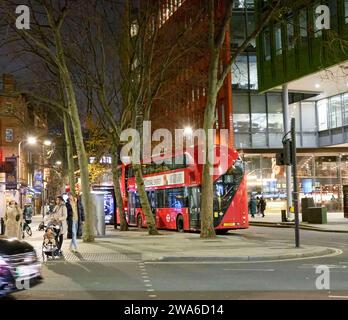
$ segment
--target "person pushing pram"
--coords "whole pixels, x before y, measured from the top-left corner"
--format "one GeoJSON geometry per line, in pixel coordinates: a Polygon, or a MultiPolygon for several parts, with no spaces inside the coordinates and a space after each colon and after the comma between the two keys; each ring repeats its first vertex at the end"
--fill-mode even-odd
{"type": "MultiPolygon", "coordinates": [[[[47,233],[48,229],[52,229],[55,234],[55,240],[59,255],[62,255],[61,249],[63,241],[64,234],[66,233],[67,227],[67,210],[64,201],[62,197],[57,197],[56,201],[56,205],[53,211],[45,215],[44,224],[47,226],[44,238],[48,236],[47,233]]],[[[52,234],[51,237],[52,239],[52,234]]]]}

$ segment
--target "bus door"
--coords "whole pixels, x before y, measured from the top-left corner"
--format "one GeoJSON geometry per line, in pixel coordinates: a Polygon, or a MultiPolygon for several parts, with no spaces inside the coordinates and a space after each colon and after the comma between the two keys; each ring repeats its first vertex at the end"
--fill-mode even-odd
{"type": "Polygon", "coordinates": [[[156,194],[154,190],[150,190],[152,191],[147,191],[147,194],[151,209],[153,215],[154,217],[155,222],[156,220],[156,213],[157,207],[156,198],[156,194]]]}
{"type": "Polygon", "coordinates": [[[187,189],[189,189],[189,209],[190,225],[190,229],[199,229],[200,227],[200,208],[201,192],[199,187],[192,187],[187,189]]]}
{"type": "Polygon", "coordinates": [[[135,193],[133,192],[129,192],[128,195],[128,224],[136,224],[136,204],[135,193]]]}

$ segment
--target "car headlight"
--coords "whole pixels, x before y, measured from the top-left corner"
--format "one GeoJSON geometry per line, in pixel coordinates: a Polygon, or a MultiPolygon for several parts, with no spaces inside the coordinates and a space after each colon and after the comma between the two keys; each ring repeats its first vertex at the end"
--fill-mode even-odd
{"type": "Polygon", "coordinates": [[[7,266],[7,264],[5,260],[4,260],[2,256],[0,256],[0,266],[7,266]]]}
{"type": "Polygon", "coordinates": [[[8,271],[7,266],[7,264],[5,260],[0,256],[0,276],[5,275],[6,275],[8,271]]]}

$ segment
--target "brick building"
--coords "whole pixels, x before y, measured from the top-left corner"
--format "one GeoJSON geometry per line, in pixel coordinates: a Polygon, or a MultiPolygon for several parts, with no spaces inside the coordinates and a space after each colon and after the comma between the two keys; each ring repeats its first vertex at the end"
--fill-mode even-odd
{"type": "MultiPolygon", "coordinates": [[[[158,40],[158,48],[164,47],[168,44],[175,46],[177,51],[174,55],[175,63],[166,70],[165,80],[154,101],[151,111],[152,130],[159,128],[169,129],[173,135],[175,129],[189,128],[193,130],[203,128],[204,113],[206,102],[206,93],[208,80],[209,58],[208,33],[208,15],[205,8],[207,2],[199,0],[161,0],[160,26],[158,40]],[[177,38],[180,33],[185,35],[181,38],[177,38]],[[180,39],[180,44],[174,43],[180,39]],[[182,55],[180,50],[186,51],[182,55]]],[[[231,74],[226,77],[224,84],[219,93],[216,108],[216,120],[215,125],[216,129],[229,129],[229,145],[233,147],[232,108],[232,99],[231,74]]],[[[221,56],[221,64],[225,64],[230,60],[229,31],[227,33],[221,56]]],[[[224,16],[226,6],[224,0],[215,1],[216,14],[218,23],[223,20],[218,18],[224,16]]],[[[159,57],[159,64],[165,61],[159,57]]]]}
{"type": "Polygon", "coordinates": [[[16,163],[16,168],[14,184],[12,186],[6,185],[6,173],[0,173],[0,215],[3,215],[6,203],[10,199],[14,199],[23,206],[25,202],[32,201],[39,196],[35,194],[33,187],[33,178],[35,170],[39,170],[44,171],[42,166],[43,160],[41,150],[41,146],[37,145],[29,146],[25,139],[30,135],[37,137],[43,137],[47,132],[47,120],[43,109],[41,112],[38,108],[33,109],[28,103],[23,95],[17,91],[15,78],[10,74],[3,74],[0,92],[0,160],[5,161],[7,157],[12,157],[16,163]],[[20,159],[18,157],[20,152],[20,159]]]}

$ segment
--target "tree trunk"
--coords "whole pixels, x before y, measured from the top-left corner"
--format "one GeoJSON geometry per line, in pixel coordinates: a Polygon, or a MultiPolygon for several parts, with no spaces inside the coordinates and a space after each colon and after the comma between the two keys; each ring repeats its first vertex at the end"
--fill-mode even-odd
{"type": "MultiPolygon", "coordinates": [[[[214,144],[209,144],[207,142],[205,147],[206,153],[206,161],[204,165],[203,164],[202,183],[201,212],[201,229],[200,238],[213,238],[216,236],[214,227],[213,218],[213,199],[214,195],[213,184],[213,176],[210,171],[212,167],[208,160],[208,154],[214,152],[214,144]]],[[[215,103],[211,102],[214,98],[214,94],[212,94],[210,104],[208,101],[208,105],[205,111],[204,122],[204,128],[206,136],[208,142],[208,129],[212,129],[213,127],[215,112],[215,103]]],[[[216,94],[215,97],[216,100],[216,94]]]]}
{"type": "MultiPolygon", "coordinates": [[[[117,151],[115,146],[113,146],[112,149],[112,162],[113,160],[112,167],[113,179],[114,189],[117,207],[119,212],[120,220],[120,230],[123,231],[128,231],[128,223],[127,223],[125,214],[123,206],[123,201],[119,182],[118,165],[118,156],[117,151]]],[[[117,223],[117,221],[115,221],[115,226],[117,223]]]]}
{"type": "Polygon", "coordinates": [[[158,235],[159,233],[156,227],[155,220],[153,216],[152,212],[146,192],[143,178],[141,165],[137,164],[133,165],[133,167],[135,170],[136,181],[137,189],[139,196],[142,208],[142,210],[146,218],[146,221],[149,235],[158,235]]]}
{"type": "Polygon", "coordinates": [[[88,157],[85,149],[83,136],[78,109],[75,91],[73,85],[71,77],[65,58],[63,44],[59,28],[56,25],[50,12],[48,12],[48,20],[54,32],[56,51],[57,63],[58,69],[59,67],[60,78],[63,83],[68,104],[69,112],[71,119],[72,126],[78,158],[80,171],[82,198],[85,215],[85,220],[83,230],[83,242],[94,242],[95,234],[95,219],[90,190],[88,166],[88,157]]]}
{"type": "MultiPolygon", "coordinates": [[[[216,237],[213,220],[213,198],[214,194],[213,185],[213,176],[210,170],[212,167],[208,160],[208,155],[214,153],[214,143],[210,144],[207,142],[205,147],[206,153],[206,160],[203,167],[202,180],[201,214],[201,229],[200,238],[212,238],[216,237]]],[[[216,102],[218,92],[217,85],[218,80],[219,52],[216,50],[212,49],[211,53],[209,69],[208,82],[207,101],[204,116],[204,129],[206,137],[206,141],[208,142],[209,129],[213,129],[214,125],[216,102]]]]}
{"type": "Polygon", "coordinates": [[[75,95],[73,91],[72,83],[64,78],[64,75],[63,78],[66,82],[67,86],[67,90],[71,98],[70,100],[69,107],[71,115],[71,118],[74,135],[80,170],[81,186],[82,194],[82,198],[85,214],[85,221],[83,231],[83,242],[93,242],[95,234],[94,230],[95,222],[95,218],[91,198],[89,178],[88,165],[88,159],[84,144],[80,121],[75,95]]]}
{"type": "Polygon", "coordinates": [[[68,175],[70,187],[70,192],[75,196],[76,196],[75,185],[75,177],[74,173],[75,169],[74,167],[73,150],[72,142],[71,138],[69,121],[66,113],[64,111],[63,115],[64,129],[66,145],[67,145],[67,157],[68,171],[68,175]]]}

